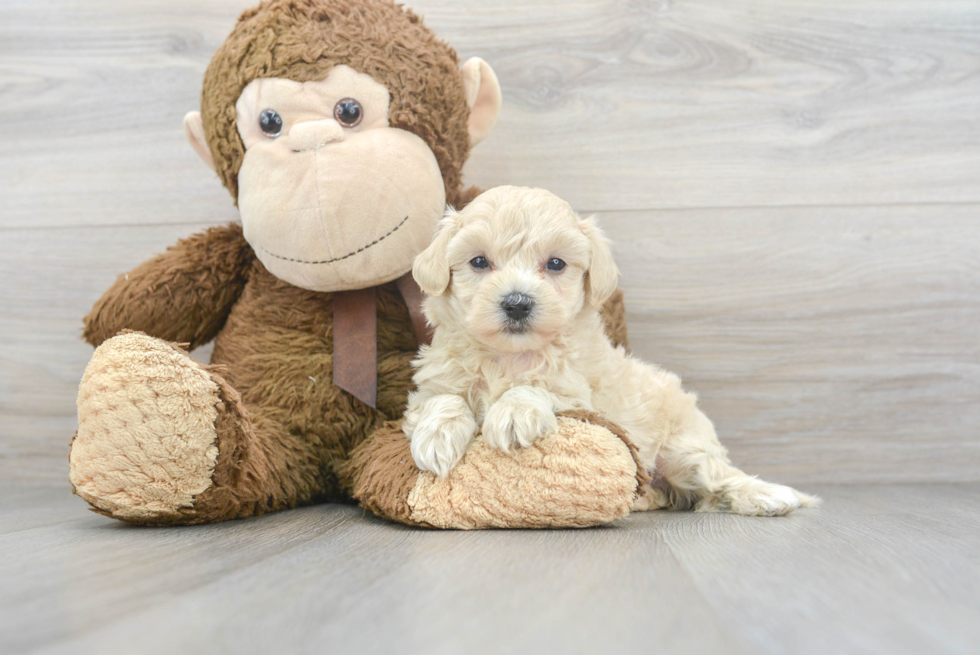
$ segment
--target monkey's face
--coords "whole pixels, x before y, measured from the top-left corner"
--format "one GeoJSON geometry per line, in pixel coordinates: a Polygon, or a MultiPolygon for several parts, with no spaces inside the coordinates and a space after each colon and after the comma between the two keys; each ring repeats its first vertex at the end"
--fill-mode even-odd
{"type": "Polygon", "coordinates": [[[239,188],[238,202],[245,237],[267,269],[276,276],[296,286],[317,291],[333,291],[363,288],[393,280],[411,269],[413,257],[427,246],[445,206],[445,186],[436,157],[420,137],[389,125],[389,91],[371,77],[342,65],[334,67],[324,81],[302,83],[278,78],[255,79],[243,91],[236,105],[238,130],[246,149],[238,176],[239,188]]]}

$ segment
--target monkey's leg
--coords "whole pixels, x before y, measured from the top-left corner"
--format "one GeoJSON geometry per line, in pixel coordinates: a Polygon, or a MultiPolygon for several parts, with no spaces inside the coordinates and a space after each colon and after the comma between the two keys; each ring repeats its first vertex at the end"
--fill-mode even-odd
{"type": "Polygon", "coordinates": [[[397,422],[389,422],[375,431],[353,451],[342,474],[353,498],[379,516],[411,525],[459,529],[588,527],[609,523],[629,514],[639,486],[646,480],[637,451],[621,428],[592,412],[572,411],[559,414],[556,429],[524,447],[505,453],[476,437],[459,463],[444,477],[418,470],[412,457],[410,442],[397,422]]]}
{"type": "Polygon", "coordinates": [[[317,465],[307,448],[270,421],[250,417],[240,401],[239,394],[218,375],[192,359],[179,348],[141,333],[129,332],[109,339],[96,350],[80,384],[78,403],[79,428],[70,450],[70,479],[76,493],[105,515],[131,522],[152,525],[207,523],[253,515],[294,506],[310,499],[318,493],[317,465]]]}

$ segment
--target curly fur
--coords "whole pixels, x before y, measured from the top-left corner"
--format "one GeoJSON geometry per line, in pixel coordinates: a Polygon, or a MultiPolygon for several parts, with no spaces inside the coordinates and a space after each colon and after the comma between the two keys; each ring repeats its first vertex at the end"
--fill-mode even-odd
{"type": "Polygon", "coordinates": [[[654,498],[655,486],[641,499],[643,508],[694,504],[698,510],[727,510],[744,514],[782,515],[814,500],[787,487],[766,483],[733,468],[710,422],[696,406],[696,396],[683,390],[678,376],[633,357],[609,341],[599,307],[614,290],[618,274],[609,244],[592,219],[580,220],[566,202],[543,190],[500,186],[481,195],[460,212],[449,211],[431,247],[416,258],[413,272],[422,289],[432,294],[423,307],[435,329],[432,344],[423,348],[415,364],[417,391],[410,394],[404,430],[412,442],[412,452],[419,467],[445,476],[460,459],[479,428],[486,443],[503,450],[526,447],[555,429],[555,413],[572,409],[595,411],[622,427],[636,446],[644,466],[662,477],[674,492],[672,497],[654,498]],[[517,321],[505,311],[506,298],[515,294],[532,303],[528,316],[517,321]],[[551,271],[547,263],[557,260],[565,266],[551,271]],[[479,257],[490,263],[482,268],[471,264],[479,257]]]}

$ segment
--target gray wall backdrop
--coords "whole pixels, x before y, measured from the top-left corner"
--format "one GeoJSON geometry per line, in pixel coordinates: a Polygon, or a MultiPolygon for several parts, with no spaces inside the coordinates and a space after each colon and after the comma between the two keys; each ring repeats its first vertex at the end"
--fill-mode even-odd
{"type": "MultiPolygon", "coordinates": [[[[586,213],[597,213],[617,245],[634,351],[681,374],[713,417],[736,462],[752,472],[786,482],[980,481],[980,4],[974,0],[698,0],[662,2],[415,0],[408,3],[464,57],[480,55],[496,69],[506,102],[496,131],[472,154],[466,181],[486,187],[507,183],[547,187],[586,213]]],[[[209,59],[249,0],[80,1],[3,2],[0,16],[0,477],[65,480],[76,387],[92,349],[80,340],[80,318],[114,278],[186,234],[238,218],[230,198],[183,140],[181,116],[198,105],[201,77],[209,59]]]]}

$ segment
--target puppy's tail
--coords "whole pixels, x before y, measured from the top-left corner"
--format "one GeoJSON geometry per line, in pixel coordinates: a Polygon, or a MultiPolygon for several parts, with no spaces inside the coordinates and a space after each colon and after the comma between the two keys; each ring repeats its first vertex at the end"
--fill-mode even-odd
{"type": "Polygon", "coordinates": [[[811,507],[818,507],[824,502],[821,498],[815,495],[807,494],[797,491],[797,495],[800,501],[800,506],[808,508],[811,507]]]}

